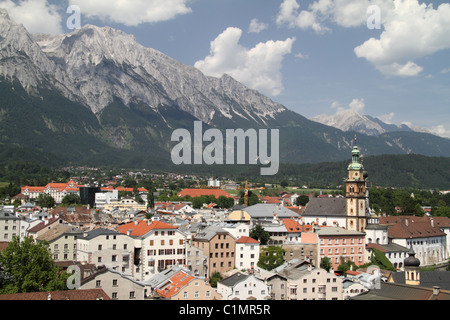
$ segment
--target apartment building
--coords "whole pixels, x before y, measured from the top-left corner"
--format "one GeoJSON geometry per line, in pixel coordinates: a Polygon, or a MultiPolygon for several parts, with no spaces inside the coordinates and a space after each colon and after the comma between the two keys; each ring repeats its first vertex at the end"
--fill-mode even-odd
{"type": "Polygon", "coordinates": [[[198,232],[192,239],[192,244],[202,250],[204,255],[209,257],[207,272],[208,278],[216,271],[222,274],[233,269],[235,266],[235,247],[236,239],[229,233],[218,226],[212,225],[198,232]]]}
{"type": "Polygon", "coordinates": [[[175,227],[166,223],[159,221],[145,220],[137,221],[117,227],[117,231],[130,236],[135,239],[135,279],[143,281],[150,279],[154,275],[173,266],[186,264],[186,235],[175,227]]]}
{"type": "Polygon", "coordinates": [[[20,237],[20,229],[21,219],[17,217],[12,213],[8,211],[2,210],[0,212],[0,242],[11,242],[14,236],[20,237]]]}
{"type": "Polygon", "coordinates": [[[135,251],[135,239],[125,234],[116,231],[100,228],[85,233],[77,240],[77,261],[93,264],[97,267],[105,266],[110,269],[125,274],[134,275],[135,251]]]}
{"type": "Polygon", "coordinates": [[[248,237],[242,237],[236,241],[236,254],[235,252],[236,260],[235,265],[238,270],[251,270],[256,268],[259,258],[260,246],[260,242],[252,238],[248,237]]]}
{"type": "Polygon", "coordinates": [[[49,248],[53,256],[54,262],[71,261],[76,261],[77,257],[77,239],[84,233],[79,229],[70,225],[64,224],[58,224],[58,225],[39,236],[35,240],[38,242],[42,241],[49,243],[49,248]]]}
{"type": "Polygon", "coordinates": [[[319,246],[320,260],[324,257],[329,257],[332,267],[335,271],[341,262],[341,257],[349,258],[352,261],[357,265],[361,265],[365,263],[365,233],[353,230],[349,230],[339,227],[322,227],[314,232],[319,236],[319,246]]]}
{"type": "Polygon", "coordinates": [[[145,283],[134,280],[130,275],[127,275],[111,269],[107,267],[102,267],[99,271],[83,280],[80,289],[84,290],[91,289],[101,289],[113,300],[143,300],[148,299],[151,292],[151,290],[145,283]]]}

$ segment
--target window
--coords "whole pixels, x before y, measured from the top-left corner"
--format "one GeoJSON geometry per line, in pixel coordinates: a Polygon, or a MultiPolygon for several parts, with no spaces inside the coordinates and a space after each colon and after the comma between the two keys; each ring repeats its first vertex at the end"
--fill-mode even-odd
{"type": "Polygon", "coordinates": [[[118,283],[118,281],[119,280],[115,279],[113,281],[113,287],[117,287],[118,283]]]}
{"type": "Polygon", "coordinates": [[[134,299],[135,297],[135,292],[133,291],[131,291],[129,297],[130,299],[134,299]]]}
{"type": "Polygon", "coordinates": [[[101,287],[101,280],[97,280],[96,282],[96,286],[97,288],[101,287]]]}

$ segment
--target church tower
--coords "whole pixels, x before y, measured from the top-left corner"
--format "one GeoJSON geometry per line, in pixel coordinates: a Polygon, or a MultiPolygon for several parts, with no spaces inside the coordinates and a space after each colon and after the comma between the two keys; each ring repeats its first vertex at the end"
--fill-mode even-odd
{"type": "Polygon", "coordinates": [[[346,229],[364,232],[367,224],[367,210],[368,198],[367,185],[366,180],[368,176],[364,169],[363,165],[360,158],[360,152],[357,146],[355,145],[352,151],[352,161],[348,168],[348,176],[346,180],[346,210],[347,222],[346,229]]]}

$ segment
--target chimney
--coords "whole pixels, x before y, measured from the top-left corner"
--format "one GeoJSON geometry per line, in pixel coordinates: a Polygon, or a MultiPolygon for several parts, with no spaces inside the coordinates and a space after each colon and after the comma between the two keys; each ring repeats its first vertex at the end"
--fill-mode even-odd
{"type": "Polygon", "coordinates": [[[440,292],[440,287],[438,286],[434,286],[433,289],[433,294],[434,296],[438,296],[440,292]]]}
{"type": "Polygon", "coordinates": [[[405,224],[408,228],[409,224],[409,219],[407,218],[405,218],[405,224]]]}
{"type": "Polygon", "coordinates": [[[435,226],[433,217],[430,217],[431,227],[435,228],[433,227],[435,226]]]}
{"type": "Polygon", "coordinates": [[[135,224],[137,227],[138,224],[138,220],[135,220],[135,224]]]}

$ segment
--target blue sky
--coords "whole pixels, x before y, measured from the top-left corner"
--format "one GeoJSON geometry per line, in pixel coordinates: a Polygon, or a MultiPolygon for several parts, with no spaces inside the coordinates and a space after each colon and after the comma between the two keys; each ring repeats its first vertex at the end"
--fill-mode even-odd
{"type": "Polygon", "coordinates": [[[81,13],[81,24],[107,25],[135,35],[138,42],[145,46],[154,48],[184,63],[197,67],[208,75],[219,76],[225,72],[247,85],[260,91],[290,109],[309,118],[323,113],[332,114],[342,109],[353,108],[362,113],[381,118],[388,122],[398,124],[403,123],[426,128],[450,138],[450,18],[450,5],[448,1],[388,0],[134,0],[127,0],[124,7],[119,0],[67,0],[61,1],[39,0],[0,0],[0,6],[8,9],[15,20],[24,24],[30,32],[67,33],[66,20],[72,15],[66,12],[69,5],[79,6],[81,13]],[[370,25],[379,22],[380,29],[369,29],[367,23],[369,19],[370,25]]]}

